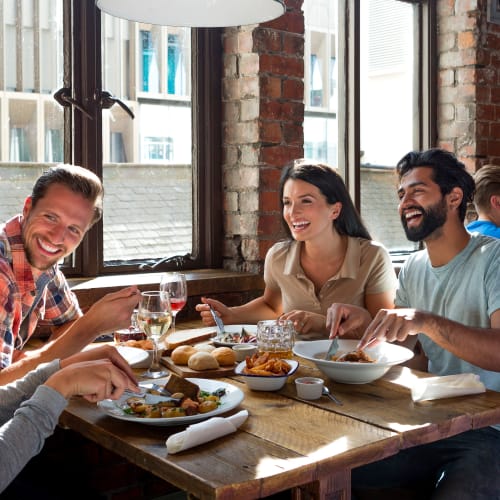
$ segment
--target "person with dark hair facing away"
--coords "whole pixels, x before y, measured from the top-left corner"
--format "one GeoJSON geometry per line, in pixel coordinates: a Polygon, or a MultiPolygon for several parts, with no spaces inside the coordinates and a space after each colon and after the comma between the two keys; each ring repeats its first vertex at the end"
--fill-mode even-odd
{"type": "MultiPolygon", "coordinates": [[[[437,376],[465,373],[476,373],[488,389],[500,391],[500,241],[478,233],[469,233],[464,226],[467,204],[472,201],[475,185],[472,177],[452,153],[439,149],[409,153],[396,165],[399,181],[399,212],[408,240],[425,242],[425,249],[410,256],[399,273],[399,286],[396,292],[395,309],[381,309],[372,320],[371,312],[346,304],[333,304],[328,311],[328,323],[331,337],[363,332],[358,348],[382,341],[410,343],[418,338],[428,359],[428,371],[437,376]]],[[[394,456],[352,471],[352,490],[367,497],[377,488],[413,490],[426,485],[427,491],[422,498],[476,500],[499,498],[500,488],[500,422],[495,426],[473,430],[434,443],[408,448],[394,456]]]]}
{"type": "Polygon", "coordinates": [[[331,167],[302,159],[293,162],[284,168],[280,180],[279,191],[284,227],[289,239],[275,244],[267,253],[264,268],[265,291],[262,296],[246,304],[230,308],[216,300],[204,298],[204,303],[196,306],[205,324],[212,325],[213,321],[208,310],[210,304],[226,324],[245,323],[255,323],[259,320],[280,318],[293,320],[297,334],[317,334],[326,338],[326,315],[328,307],[332,302],[347,302],[364,307],[375,314],[380,308],[392,307],[396,278],[389,256],[384,247],[372,240],[359,215],[339,174],[331,167]]]}
{"type": "Polygon", "coordinates": [[[0,228],[0,385],[15,380],[36,368],[38,364],[58,358],[64,358],[77,352],[100,335],[129,325],[132,312],[139,299],[139,290],[135,287],[130,287],[104,297],[93,305],[84,316],[58,264],[61,260],[72,253],[80,243],[88,230],[100,219],[102,212],[103,187],[99,178],[87,169],[70,165],[57,165],[46,170],[37,180],[30,195],[25,200],[22,213],[13,217],[0,228]],[[27,352],[24,347],[38,326],[49,327],[53,336],[41,349],[27,352]]]}
{"type": "Polygon", "coordinates": [[[494,165],[484,165],[474,174],[475,186],[474,205],[478,216],[477,220],[470,223],[467,226],[468,231],[472,232],[477,231],[483,234],[497,238],[500,238],[500,166],[494,165]]]}

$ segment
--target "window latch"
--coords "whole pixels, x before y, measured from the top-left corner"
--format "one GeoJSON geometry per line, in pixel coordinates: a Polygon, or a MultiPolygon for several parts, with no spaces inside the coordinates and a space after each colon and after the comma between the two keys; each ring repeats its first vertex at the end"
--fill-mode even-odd
{"type": "Polygon", "coordinates": [[[89,119],[92,120],[93,118],[91,114],[77,101],[71,96],[71,89],[67,87],[63,87],[56,91],[53,97],[61,106],[66,107],[72,106],[79,110],[83,114],[89,119]]]}
{"type": "Polygon", "coordinates": [[[133,120],[135,118],[134,114],[130,108],[121,100],[118,98],[113,96],[109,91],[103,90],[101,94],[100,104],[102,109],[107,109],[111,108],[114,104],[118,104],[133,120]]]}

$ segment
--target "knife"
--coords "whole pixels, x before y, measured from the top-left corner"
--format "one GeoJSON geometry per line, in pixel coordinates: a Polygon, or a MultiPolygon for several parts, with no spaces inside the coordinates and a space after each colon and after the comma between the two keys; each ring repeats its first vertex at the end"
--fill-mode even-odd
{"type": "Polygon", "coordinates": [[[324,358],[326,360],[327,360],[331,361],[333,356],[335,355],[338,350],[339,346],[338,341],[338,336],[335,336],[329,347],[329,348],[324,358]]]}
{"type": "Polygon", "coordinates": [[[217,333],[217,337],[222,337],[224,332],[224,324],[220,317],[217,314],[213,308],[209,305],[209,309],[214,320],[216,325],[217,333]]]}

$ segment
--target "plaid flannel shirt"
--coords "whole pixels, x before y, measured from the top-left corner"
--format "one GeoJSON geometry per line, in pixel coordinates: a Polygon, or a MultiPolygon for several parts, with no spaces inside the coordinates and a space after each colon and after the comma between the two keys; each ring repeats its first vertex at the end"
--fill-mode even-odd
{"type": "Polygon", "coordinates": [[[26,258],[21,233],[21,226],[22,216],[18,215],[6,222],[0,230],[0,370],[12,364],[14,349],[21,350],[26,342],[30,338],[38,324],[58,326],[82,316],[76,297],[71,291],[63,274],[56,265],[41,274],[35,282],[32,273],[32,269],[26,258]],[[20,328],[25,318],[27,323],[26,327],[20,328]]]}

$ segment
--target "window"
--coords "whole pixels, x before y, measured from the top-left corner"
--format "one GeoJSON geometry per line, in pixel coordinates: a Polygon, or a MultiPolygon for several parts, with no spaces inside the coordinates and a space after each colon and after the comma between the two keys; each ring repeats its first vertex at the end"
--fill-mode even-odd
{"type": "Polygon", "coordinates": [[[52,163],[66,161],[86,167],[102,177],[105,188],[104,219],[91,230],[76,253],[64,263],[66,275],[94,276],[107,273],[163,270],[172,267],[218,267],[221,263],[221,227],[213,220],[220,220],[221,202],[212,192],[220,183],[220,68],[222,55],[220,31],[157,26],[131,22],[101,14],[93,0],[4,1],[0,4],[5,49],[0,56],[0,109],[8,121],[2,126],[0,195],[4,195],[0,216],[6,219],[19,212],[41,170],[52,163]]]}
{"type": "Polygon", "coordinates": [[[380,241],[393,253],[413,251],[416,245],[406,239],[397,212],[397,199],[395,185],[394,168],[398,160],[411,150],[431,147],[435,143],[431,89],[434,76],[431,64],[434,47],[433,32],[434,7],[432,2],[404,0],[346,0],[335,2],[324,0],[304,0],[304,9],[306,32],[306,84],[304,133],[306,157],[322,161],[339,168],[343,174],[352,196],[374,239],[380,241]]]}

